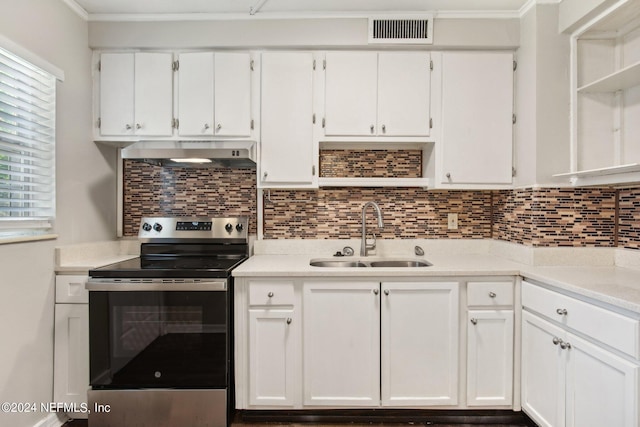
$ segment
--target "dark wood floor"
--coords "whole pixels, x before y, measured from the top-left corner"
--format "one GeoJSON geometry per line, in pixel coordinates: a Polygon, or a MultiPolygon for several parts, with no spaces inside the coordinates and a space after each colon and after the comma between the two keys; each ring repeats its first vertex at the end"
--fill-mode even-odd
{"type": "MultiPolygon", "coordinates": [[[[369,422],[324,422],[320,420],[312,422],[290,422],[258,421],[242,419],[242,417],[236,417],[231,427],[276,427],[280,426],[293,427],[410,427],[423,425],[428,426],[451,427],[536,427],[536,424],[531,421],[527,416],[521,413],[511,413],[504,417],[489,417],[482,415],[460,416],[437,416],[431,420],[427,419],[423,419],[415,422],[369,422]]],[[[71,420],[64,424],[64,427],[88,427],[87,420],[71,420]]],[[[178,427],[190,427],[188,426],[175,426],[178,427]]]]}

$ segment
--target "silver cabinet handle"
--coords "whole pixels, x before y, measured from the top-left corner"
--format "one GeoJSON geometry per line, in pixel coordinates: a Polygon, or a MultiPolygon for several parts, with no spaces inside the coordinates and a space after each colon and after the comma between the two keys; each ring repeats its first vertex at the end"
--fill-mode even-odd
{"type": "Polygon", "coordinates": [[[378,295],[379,294],[379,290],[377,289],[373,289],[373,291],[374,295],[378,295]]]}
{"type": "Polygon", "coordinates": [[[209,124],[207,123],[204,124],[204,129],[206,130],[210,128],[209,124]]]}
{"type": "Polygon", "coordinates": [[[271,298],[275,295],[274,294],[273,292],[268,292],[267,296],[269,297],[267,298],[271,298]]]}
{"type": "Polygon", "coordinates": [[[133,127],[129,124],[126,124],[125,128],[127,129],[125,130],[131,130],[132,128],[133,127]]]}
{"type": "Polygon", "coordinates": [[[374,125],[370,125],[370,131],[372,135],[374,132],[374,125]]]}
{"type": "Polygon", "coordinates": [[[561,309],[559,307],[556,311],[557,314],[560,315],[567,315],[568,313],[569,312],[565,309],[561,309]]]}
{"type": "Polygon", "coordinates": [[[385,133],[386,133],[386,125],[383,124],[382,127],[382,132],[385,133]]]}
{"type": "Polygon", "coordinates": [[[384,292],[384,294],[388,296],[390,293],[391,292],[387,289],[385,289],[384,292]]]}
{"type": "Polygon", "coordinates": [[[477,325],[477,321],[478,322],[476,318],[471,318],[470,321],[473,325],[477,325]]]}
{"type": "Polygon", "coordinates": [[[451,177],[451,173],[446,173],[446,178],[450,179],[451,177]]]}
{"type": "Polygon", "coordinates": [[[563,342],[559,344],[562,350],[569,349],[573,348],[569,342],[563,342]]]}
{"type": "Polygon", "coordinates": [[[221,124],[219,124],[221,123],[217,124],[216,128],[216,132],[220,131],[221,129],[221,124]]]}
{"type": "Polygon", "coordinates": [[[287,318],[286,321],[287,325],[290,325],[292,322],[292,318],[287,318]]]}
{"type": "Polygon", "coordinates": [[[263,181],[267,179],[268,174],[269,173],[265,171],[263,174],[263,181]]]}
{"type": "Polygon", "coordinates": [[[563,340],[562,340],[557,337],[553,337],[552,342],[555,346],[556,345],[563,343],[563,340]]]}
{"type": "Polygon", "coordinates": [[[488,292],[490,293],[488,294],[490,298],[495,298],[497,296],[496,293],[492,292],[488,292]]]}

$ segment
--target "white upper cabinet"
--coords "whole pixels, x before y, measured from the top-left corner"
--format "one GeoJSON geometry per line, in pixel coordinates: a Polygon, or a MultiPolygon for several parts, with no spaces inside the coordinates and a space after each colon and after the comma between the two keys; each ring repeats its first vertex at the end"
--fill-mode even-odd
{"type": "Polygon", "coordinates": [[[215,68],[214,76],[215,87],[214,91],[215,97],[215,104],[214,108],[215,118],[215,135],[220,136],[250,136],[252,127],[251,106],[252,93],[251,88],[252,59],[250,53],[215,53],[215,68]]]}
{"type": "Polygon", "coordinates": [[[214,54],[210,52],[181,53],[178,58],[180,66],[178,74],[178,101],[179,135],[214,135],[214,54]]]}
{"type": "Polygon", "coordinates": [[[306,52],[272,52],[262,54],[261,65],[261,149],[259,171],[259,185],[263,187],[292,187],[317,185],[316,165],[317,161],[317,149],[314,143],[313,133],[314,127],[314,98],[313,94],[314,82],[314,54],[306,52]]]}
{"type": "Polygon", "coordinates": [[[387,53],[380,53],[378,59],[378,134],[385,136],[428,136],[430,131],[430,93],[431,89],[430,68],[430,55],[426,53],[391,52],[387,53]]]}
{"type": "Polygon", "coordinates": [[[325,135],[352,136],[374,135],[376,133],[377,119],[377,54],[370,52],[328,52],[326,56],[325,87],[325,135]]]}
{"type": "Polygon", "coordinates": [[[179,136],[251,136],[251,57],[249,53],[230,53],[192,52],[179,54],[178,87],[178,100],[179,136]]]}
{"type": "Polygon", "coordinates": [[[326,52],[325,86],[325,136],[428,136],[430,129],[430,95],[431,83],[430,54],[423,52],[326,52]]]}
{"type": "Polygon", "coordinates": [[[172,136],[173,82],[172,53],[102,53],[100,60],[100,100],[99,104],[100,136],[172,136]]]}
{"type": "Polygon", "coordinates": [[[442,83],[441,136],[439,140],[440,166],[436,171],[436,180],[440,188],[453,187],[458,184],[507,185],[512,183],[513,105],[513,54],[505,52],[444,52],[442,56],[442,83]]]}

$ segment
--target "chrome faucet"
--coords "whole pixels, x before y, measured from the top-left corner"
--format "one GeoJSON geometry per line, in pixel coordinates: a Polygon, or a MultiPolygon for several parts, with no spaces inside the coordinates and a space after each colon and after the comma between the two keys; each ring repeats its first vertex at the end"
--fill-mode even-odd
{"type": "Polygon", "coordinates": [[[378,222],[378,226],[381,230],[384,227],[381,210],[377,203],[373,201],[368,201],[370,202],[365,203],[362,209],[362,240],[361,245],[360,256],[367,256],[368,250],[372,250],[376,248],[375,234],[372,233],[374,240],[372,244],[367,244],[366,239],[367,232],[366,231],[366,211],[367,207],[372,206],[374,207],[377,216],[378,222]]]}

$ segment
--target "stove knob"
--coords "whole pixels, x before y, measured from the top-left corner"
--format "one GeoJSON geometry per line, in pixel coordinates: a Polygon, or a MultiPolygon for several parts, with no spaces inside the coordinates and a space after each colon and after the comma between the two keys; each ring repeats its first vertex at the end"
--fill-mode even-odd
{"type": "Polygon", "coordinates": [[[241,232],[243,229],[244,228],[242,223],[240,223],[236,224],[236,227],[235,227],[238,232],[241,232]]]}
{"type": "Polygon", "coordinates": [[[151,225],[145,222],[142,227],[143,230],[147,232],[150,231],[151,231],[152,227],[151,225]]]}
{"type": "Polygon", "coordinates": [[[161,224],[157,223],[155,223],[153,227],[153,228],[156,232],[160,232],[162,229],[163,228],[161,224]]]}
{"type": "Polygon", "coordinates": [[[232,224],[228,223],[225,226],[225,230],[230,233],[232,232],[233,228],[232,224]]]}

